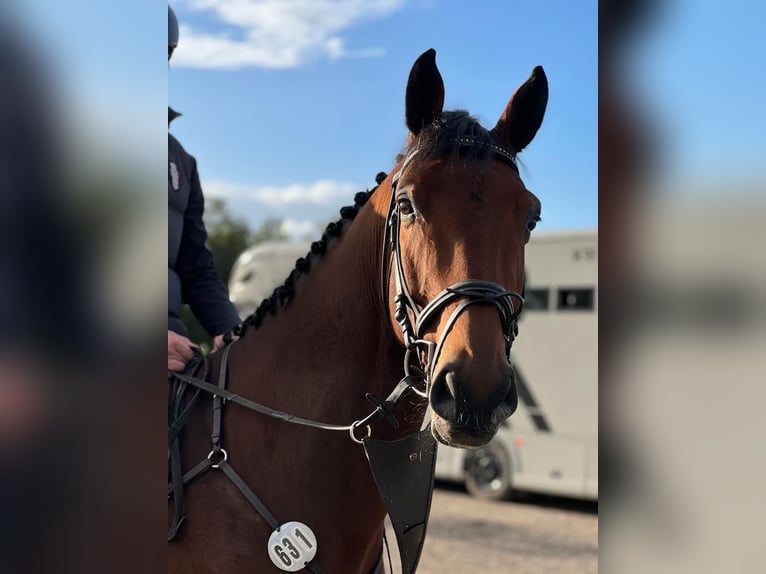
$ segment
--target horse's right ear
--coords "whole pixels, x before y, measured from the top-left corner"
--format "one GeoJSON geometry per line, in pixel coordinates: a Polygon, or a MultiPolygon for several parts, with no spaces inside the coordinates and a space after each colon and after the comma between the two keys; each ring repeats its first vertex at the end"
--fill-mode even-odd
{"type": "Polygon", "coordinates": [[[435,62],[436,53],[434,49],[429,49],[416,60],[410,72],[406,90],[405,111],[406,124],[411,133],[416,136],[426,127],[441,116],[444,103],[444,84],[435,62]]]}
{"type": "Polygon", "coordinates": [[[512,148],[516,152],[520,152],[530,143],[541,126],[547,105],[548,97],[548,84],[546,74],[541,66],[536,66],[527,80],[518,88],[509,101],[502,115],[491,133],[501,141],[512,148]]]}

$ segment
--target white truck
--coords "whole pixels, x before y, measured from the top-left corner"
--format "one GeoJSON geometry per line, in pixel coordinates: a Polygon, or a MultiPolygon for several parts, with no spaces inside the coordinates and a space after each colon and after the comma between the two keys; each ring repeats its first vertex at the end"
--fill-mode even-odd
{"type": "Polygon", "coordinates": [[[275,287],[282,284],[294,267],[297,259],[306,256],[310,249],[311,242],[268,241],[250,248],[241,253],[233,265],[229,278],[229,288],[230,298],[242,318],[253,312],[263,300],[271,295],[275,287]]]}
{"type": "MultiPolygon", "coordinates": [[[[435,473],[438,479],[464,482],[467,489],[474,496],[490,499],[507,499],[519,492],[534,492],[594,500],[598,499],[598,232],[593,229],[569,232],[537,233],[526,248],[526,300],[519,324],[520,334],[513,347],[512,358],[516,370],[519,404],[517,411],[503,426],[490,444],[477,450],[439,448],[435,473]]],[[[296,259],[308,253],[310,243],[270,242],[248,250],[241,255],[231,272],[230,291],[232,299],[243,316],[251,312],[290,273],[296,259]]]]}

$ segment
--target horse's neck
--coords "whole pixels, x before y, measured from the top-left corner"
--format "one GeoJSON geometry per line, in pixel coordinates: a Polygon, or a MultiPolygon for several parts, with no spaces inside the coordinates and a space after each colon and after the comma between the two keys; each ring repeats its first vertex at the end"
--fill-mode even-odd
{"type": "MultiPolygon", "coordinates": [[[[310,271],[297,282],[294,298],[273,316],[266,317],[258,329],[251,328],[231,349],[228,381],[230,390],[268,406],[301,417],[344,426],[369,414],[374,408],[365,398],[365,392],[384,399],[402,376],[403,350],[396,339],[379,292],[380,257],[387,198],[373,197],[377,202],[365,207],[322,257],[313,258],[310,271]]],[[[331,572],[368,573],[379,555],[385,511],[361,447],[353,442],[347,434],[303,427],[236,409],[229,409],[225,417],[224,441],[239,472],[280,521],[298,519],[311,526],[321,541],[323,564],[335,565],[331,572]]],[[[242,546],[247,546],[253,536],[266,536],[262,525],[240,531],[242,546]]],[[[240,508],[241,499],[236,495],[221,512],[255,512],[240,508]]],[[[386,437],[386,422],[377,422],[373,432],[376,437],[386,437]]],[[[210,435],[195,437],[204,447],[210,435]]],[[[255,551],[253,560],[268,560],[255,551]]]]}
{"type": "Polygon", "coordinates": [[[248,332],[239,345],[239,361],[249,362],[249,372],[243,377],[232,377],[232,384],[242,380],[240,391],[247,396],[264,395],[278,408],[306,417],[316,416],[332,422],[346,422],[344,416],[359,415],[358,404],[370,406],[363,398],[368,391],[383,399],[401,377],[401,349],[394,337],[380,293],[380,251],[385,219],[385,198],[380,189],[338,239],[333,239],[324,256],[312,258],[311,269],[298,280],[294,298],[274,315],[266,317],[258,330],[248,332]],[[359,400],[337,400],[341,397],[357,396],[359,400]],[[282,389],[275,397],[273,389],[282,389]]]}

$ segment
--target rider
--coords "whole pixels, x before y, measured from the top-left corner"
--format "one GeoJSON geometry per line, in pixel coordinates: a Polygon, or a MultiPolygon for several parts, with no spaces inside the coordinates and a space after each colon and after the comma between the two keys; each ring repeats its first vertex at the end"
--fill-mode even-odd
{"type": "MultiPolygon", "coordinates": [[[[239,323],[239,316],[229,298],[227,288],[216,271],[212,254],[206,246],[207,234],[203,221],[204,201],[195,159],[187,153],[181,145],[172,135],[168,134],[168,234],[168,370],[182,371],[198,347],[187,337],[188,333],[180,318],[181,303],[188,303],[192,311],[205,329],[214,339],[214,350],[223,345],[223,335],[239,323]]],[[[168,62],[178,42],[179,28],[175,14],[169,5],[168,62]]],[[[169,108],[169,125],[180,114],[169,108]]]]}

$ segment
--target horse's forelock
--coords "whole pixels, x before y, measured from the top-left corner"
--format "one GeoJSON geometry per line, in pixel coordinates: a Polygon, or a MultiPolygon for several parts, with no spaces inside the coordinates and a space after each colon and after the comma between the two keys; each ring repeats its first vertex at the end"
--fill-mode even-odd
{"type": "Polygon", "coordinates": [[[502,146],[501,142],[496,141],[490,132],[480,124],[478,120],[464,110],[445,111],[440,119],[425,128],[411,144],[411,148],[416,147],[420,150],[413,160],[413,167],[430,160],[450,155],[455,156],[462,152],[471,159],[483,158],[488,161],[492,158],[486,151],[490,145],[502,146]],[[471,137],[476,144],[467,149],[456,144],[456,140],[462,137],[471,137]]]}

